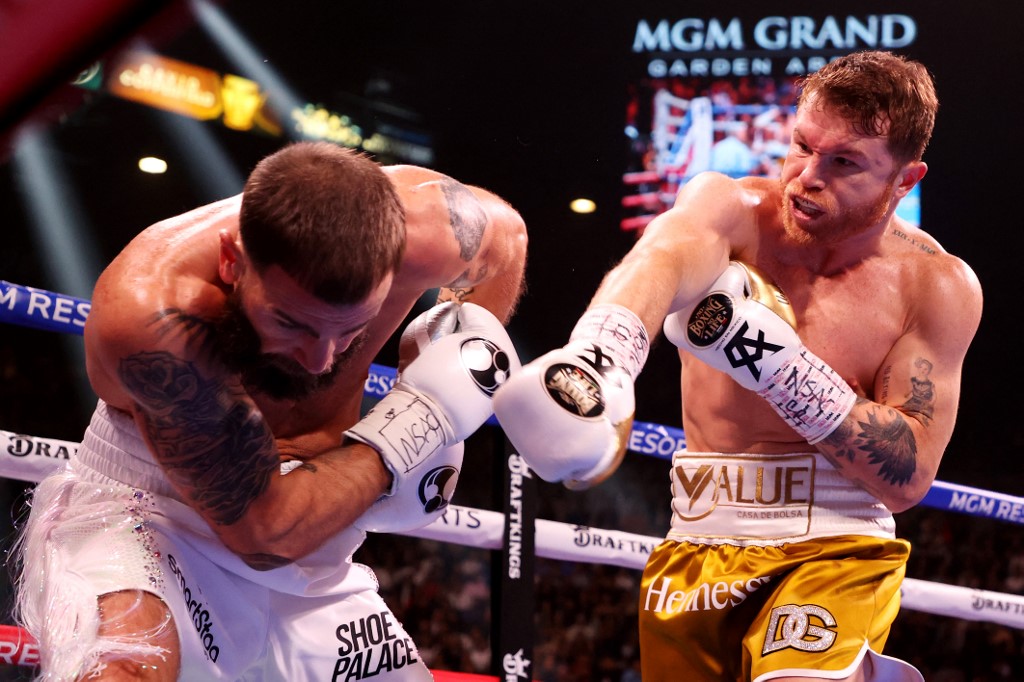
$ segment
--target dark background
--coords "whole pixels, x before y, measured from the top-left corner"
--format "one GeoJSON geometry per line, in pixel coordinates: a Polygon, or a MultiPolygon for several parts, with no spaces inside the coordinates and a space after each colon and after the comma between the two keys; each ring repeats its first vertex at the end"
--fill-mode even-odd
{"type": "MultiPolygon", "coordinates": [[[[1019,462],[1024,446],[1017,389],[1024,384],[1018,341],[1021,232],[1017,161],[1024,151],[1021,129],[1024,4],[1017,3],[851,2],[777,2],[776,7],[743,1],[594,3],[575,0],[544,1],[361,2],[233,0],[216,4],[302,98],[340,111],[357,99],[397,105],[415,114],[414,126],[432,135],[436,169],[500,194],[522,213],[530,231],[528,290],[510,330],[525,361],[564,343],[604,272],[628,250],[636,236],[618,228],[627,143],[623,134],[627,83],[642,76],[644,59],[630,52],[637,21],[692,17],[834,16],[905,13],[915,18],[920,34],[905,53],[923,61],[935,75],[941,106],[934,138],[925,158],[931,168],[922,191],[922,227],[976,270],[987,297],[981,327],[965,363],[959,420],[939,473],[939,479],[1019,495],[1024,494],[1024,476],[1019,462]],[[594,215],[575,215],[568,210],[568,200],[582,193],[599,203],[594,215]]],[[[60,161],[88,243],[103,264],[149,224],[228,194],[186,171],[182,146],[162,135],[158,111],[108,95],[54,88],[60,96],[34,101],[32,118],[48,131],[50,153],[60,161]],[[143,152],[165,156],[172,166],[167,175],[147,177],[134,166],[143,152]]],[[[78,441],[95,399],[76,390],[84,375],[78,358],[56,334],[0,325],[0,429],[78,441]]],[[[88,298],[92,291],[64,291],[46,267],[54,256],[36,242],[7,151],[0,158],[0,279],[88,298]]],[[[172,5],[170,12],[139,32],[160,55],[247,77],[190,18],[186,5],[172,5]]],[[[659,344],[637,386],[637,419],[671,425],[680,423],[675,350],[659,344]]],[[[205,131],[230,154],[240,178],[284,140],[231,130],[211,121],[205,131]]],[[[623,467],[627,482],[638,467],[655,467],[658,489],[640,490],[652,508],[667,506],[667,468],[658,461],[632,454],[643,463],[623,467]]],[[[98,57],[110,57],[129,42],[99,39],[62,73],[63,83],[98,57]]],[[[577,521],[601,527],[601,510],[589,509],[587,495],[559,498],[560,508],[577,521]]],[[[36,40],[9,32],[0,0],[0,42],[36,40]]],[[[2,111],[7,125],[25,111],[2,111]]],[[[21,487],[12,483],[8,498],[16,503],[21,487]]],[[[658,535],[664,528],[627,528],[658,535]]],[[[456,502],[483,504],[471,495],[456,502]]]]}
{"type": "MultiPolygon", "coordinates": [[[[525,216],[530,233],[529,290],[511,327],[525,360],[563,343],[604,272],[625,253],[636,237],[618,228],[626,147],[623,131],[627,81],[642,76],[644,59],[630,52],[637,20],[745,16],[747,25],[773,11],[743,2],[632,3],[540,2],[293,2],[221,2],[218,6],[304,100],[343,111],[353,96],[397,104],[419,116],[414,125],[433,136],[437,169],[501,194],[525,216]],[[580,216],[568,211],[568,201],[581,193],[598,201],[597,213],[580,216]]],[[[1018,458],[1022,443],[1016,387],[1024,385],[1017,344],[1017,258],[1022,243],[1015,162],[1024,150],[1019,119],[1022,109],[1020,65],[1024,50],[1016,30],[1024,19],[1024,7],[1017,3],[936,9],[934,2],[831,3],[830,14],[907,13],[916,19],[920,33],[906,53],[925,62],[935,75],[941,104],[934,140],[925,158],[931,167],[922,191],[922,226],[975,268],[985,290],[986,304],[980,332],[966,360],[960,420],[939,474],[942,479],[1024,494],[1018,458]]],[[[161,136],[156,110],[104,94],[87,93],[80,104],[46,117],[54,155],[61,160],[89,242],[104,263],[146,225],[226,194],[184,171],[181,146],[161,136]],[[133,165],[142,151],[166,156],[172,167],[164,176],[144,176],[133,165]]],[[[52,257],[33,243],[21,196],[6,161],[0,167],[0,279],[61,292],[42,267],[52,257]]],[[[147,27],[143,35],[160,54],[223,72],[241,73],[184,9],[147,27]]],[[[661,345],[638,383],[638,419],[659,423],[679,424],[674,352],[661,345]]],[[[230,130],[212,121],[207,132],[229,152],[240,177],[283,140],[230,130]]],[[[51,437],[77,438],[92,403],[89,398],[54,415],[43,403],[31,409],[50,414],[43,428],[4,423],[0,427],[51,437]]],[[[4,328],[0,335],[29,337],[16,362],[37,363],[36,348],[47,362],[60,363],[62,353],[35,333],[4,328]]],[[[788,2],[778,5],[782,16],[827,16],[818,3],[788,2]]],[[[62,291],[88,299],[91,291],[62,291]]]]}

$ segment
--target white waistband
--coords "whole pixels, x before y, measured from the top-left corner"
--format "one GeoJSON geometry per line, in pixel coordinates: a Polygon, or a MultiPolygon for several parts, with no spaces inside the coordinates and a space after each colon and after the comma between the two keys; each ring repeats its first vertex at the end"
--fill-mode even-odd
{"type": "Polygon", "coordinates": [[[134,487],[145,489],[161,495],[180,500],[160,466],[156,464],[132,417],[124,412],[109,407],[104,401],[100,400],[85,433],[73,465],[74,471],[88,478],[88,471],[93,470],[112,480],[134,487]]]}
{"type": "Polygon", "coordinates": [[[756,454],[695,453],[683,450],[674,454],[670,476],[673,494],[671,527],[667,539],[705,544],[770,545],[838,535],[865,535],[888,538],[896,537],[893,515],[878,499],[838,472],[824,456],[816,452],[778,455],[756,454]]]}

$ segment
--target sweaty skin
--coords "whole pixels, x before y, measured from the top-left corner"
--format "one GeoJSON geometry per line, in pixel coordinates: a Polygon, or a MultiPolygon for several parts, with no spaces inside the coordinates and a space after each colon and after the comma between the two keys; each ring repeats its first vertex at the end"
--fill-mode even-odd
{"type": "MultiPolygon", "coordinates": [[[[924,162],[898,163],[888,151],[884,138],[861,135],[826,108],[801,107],[781,181],[758,178],[734,180],[713,172],[700,175],[686,185],[672,208],[652,222],[634,248],[605,279],[590,305],[613,302],[633,309],[651,332],[660,329],[666,314],[694,301],[734,259],[754,264],[783,289],[793,305],[802,342],[841,375],[860,396],[850,415],[817,449],[842,471],[897,513],[917,503],[932,485],[955,422],[963,359],[980,321],[982,297],[978,278],[964,262],[946,252],[933,237],[895,216],[895,205],[927,172],[924,162]]],[[[682,351],[683,426],[690,450],[733,453],[782,453],[807,451],[809,447],[760,397],[682,351]]]]}
{"type": "Polygon", "coordinates": [[[439,298],[473,300],[506,322],[513,311],[522,285],[526,245],[526,231],[519,215],[493,194],[412,165],[383,168],[398,190],[406,212],[407,245],[400,272],[359,305],[333,306],[311,296],[275,265],[260,282],[239,256],[238,215],[240,196],[226,199],[152,226],[135,238],[104,272],[97,285],[85,334],[88,372],[97,395],[113,407],[134,414],[157,459],[180,494],[205,517],[227,546],[256,568],[272,568],[304,556],[355,520],[390,484],[390,476],[376,452],[361,444],[339,447],[340,434],[357,420],[369,365],[425,291],[441,287],[439,298]],[[261,331],[262,352],[291,352],[294,361],[315,374],[342,363],[336,381],[302,399],[274,399],[199,351],[210,340],[214,323],[236,281],[248,282],[255,302],[246,312],[261,331]],[[285,478],[276,474],[281,459],[303,459],[305,464],[285,478]]]}

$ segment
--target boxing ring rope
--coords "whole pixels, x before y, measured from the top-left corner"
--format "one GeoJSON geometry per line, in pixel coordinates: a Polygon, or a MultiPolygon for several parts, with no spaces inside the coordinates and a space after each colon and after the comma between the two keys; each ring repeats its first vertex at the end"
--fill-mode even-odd
{"type": "MultiPolygon", "coordinates": [[[[611,565],[642,571],[650,553],[663,538],[564,523],[537,518],[534,525],[534,552],[537,557],[554,560],[611,565]]],[[[906,578],[902,583],[901,599],[903,608],[952,618],[993,623],[1024,630],[1024,596],[906,578]]],[[[90,308],[87,300],[0,281],[0,322],[50,331],[81,334],[90,308]]],[[[0,430],[0,477],[34,483],[76,455],[78,443],[0,430]]],[[[501,550],[505,544],[505,513],[451,504],[442,517],[424,528],[398,534],[488,550],[501,550]]],[[[936,481],[920,504],[927,507],[1024,525],[1024,498],[945,482],[936,481]]],[[[675,450],[686,444],[682,429],[636,421],[630,440],[630,451],[668,459],[675,450]]],[[[0,625],[0,664],[34,665],[39,661],[33,638],[16,626],[0,625]]],[[[367,397],[381,398],[395,382],[395,369],[373,364],[365,387],[367,397]]],[[[438,682],[468,682],[497,679],[492,677],[435,671],[438,682]]],[[[529,473],[526,466],[514,452],[507,454],[509,470],[529,473]]]]}

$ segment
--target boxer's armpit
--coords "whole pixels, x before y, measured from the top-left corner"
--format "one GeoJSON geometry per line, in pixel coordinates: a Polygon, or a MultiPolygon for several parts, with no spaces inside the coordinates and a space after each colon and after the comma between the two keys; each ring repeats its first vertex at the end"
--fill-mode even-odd
{"type": "Polygon", "coordinates": [[[270,431],[253,405],[236,397],[223,383],[204,376],[195,364],[164,351],[138,353],[122,359],[119,366],[119,379],[137,403],[137,413],[142,419],[145,436],[158,461],[177,488],[186,493],[195,507],[217,524],[230,525],[241,519],[254,499],[263,493],[279,469],[279,457],[270,431]]]}

